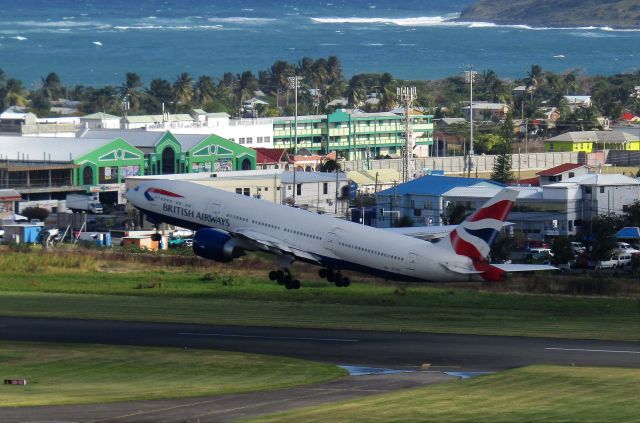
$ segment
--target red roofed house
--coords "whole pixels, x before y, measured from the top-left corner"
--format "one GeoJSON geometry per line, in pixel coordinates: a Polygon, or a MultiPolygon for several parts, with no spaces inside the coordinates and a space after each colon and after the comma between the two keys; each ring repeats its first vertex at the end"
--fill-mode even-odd
{"type": "Polygon", "coordinates": [[[635,123],[640,122],[640,117],[639,117],[634,114],[629,112],[624,112],[626,113],[623,113],[620,119],[628,123],[635,123]]]}
{"type": "Polygon", "coordinates": [[[562,181],[577,176],[585,175],[589,172],[589,168],[581,164],[568,163],[538,172],[536,174],[539,178],[539,184],[542,186],[562,181]]]}
{"type": "Polygon", "coordinates": [[[288,163],[288,156],[285,149],[277,149],[259,148],[255,148],[256,154],[256,169],[286,169],[288,163]]]}

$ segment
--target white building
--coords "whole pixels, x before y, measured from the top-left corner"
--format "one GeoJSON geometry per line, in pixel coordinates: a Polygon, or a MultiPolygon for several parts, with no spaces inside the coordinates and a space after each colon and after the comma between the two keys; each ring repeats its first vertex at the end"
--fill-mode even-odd
{"type": "Polygon", "coordinates": [[[79,118],[79,123],[82,128],[91,129],[121,129],[121,117],[108,114],[103,112],[99,112],[84,116],[79,118]]]}
{"type": "MultiPolygon", "coordinates": [[[[477,121],[502,120],[509,111],[509,106],[504,103],[493,103],[480,101],[472,103],[473,115],[473,120],[477,121]]],[[[467,106],[463,108],[463,117],[468,121],[470,120],[471,106],[467,106]]]]}

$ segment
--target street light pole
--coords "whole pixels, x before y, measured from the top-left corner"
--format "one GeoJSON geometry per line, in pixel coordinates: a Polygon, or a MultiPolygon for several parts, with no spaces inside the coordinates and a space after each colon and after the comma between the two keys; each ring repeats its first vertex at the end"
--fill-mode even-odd
{"type": "Polygon", "coordinates": [[[465,80],[470,83],[470,105],[469,103],[470,111],[470,143],[469,150],[468,173],[468,177],[472,176],[471,175],[471,171],[473,167],[474,146],[473,137],[473,122],[474,118],[473,113],[473,81],[476,73],[473,69],[473,66],[469,66],[469,70],[465,71],[465,80]]]}
{"type": "Polygon", "coordinates": [[[294,153],[293,164],[294,168],[293,173],[293,204],[295,207],[296,201],[297,188],[296,179],[296,161],[298,138],[298,127],[297,123],[298,113],[298,101],[297,96],[299,83],[301,79],[301,76],[291,76],[293,77],[288,77],[289,87],[294,90],[294,111],[295,109],[294,118],[294,153]]]}

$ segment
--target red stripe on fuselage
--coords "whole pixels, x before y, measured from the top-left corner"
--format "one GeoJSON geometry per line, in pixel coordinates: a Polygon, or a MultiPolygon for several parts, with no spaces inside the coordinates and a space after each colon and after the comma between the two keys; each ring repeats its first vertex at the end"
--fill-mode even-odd
{"type": "Polygon", "coordinates": [[[183,196],[166,190],[157,188],[151,188],[147,191],[151,192],[167,196],[177,198],[183,198],[183,196]]]}
{"type": "Polygon", "coordinates": [[[490,206],[482,208],[475,213],[470,217],[468,221],[473,222],[488,218],[497,220],[504,221],[511,210],[513,206],[513,202],[508,200],[502,200],[490,206]]]}

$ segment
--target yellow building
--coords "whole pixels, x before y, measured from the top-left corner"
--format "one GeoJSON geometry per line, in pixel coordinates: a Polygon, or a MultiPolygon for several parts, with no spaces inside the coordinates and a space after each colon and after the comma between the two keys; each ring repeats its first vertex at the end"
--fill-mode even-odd
{"type": "Polygon", "coordinates": [[[640,133],[636,134],[630,132],[620,131],[574,131],[558,135],[545,141],[545,151],[550,152],[585,152],[589,153],[598,150],[613,150],[640,151],[640,133]]]}

